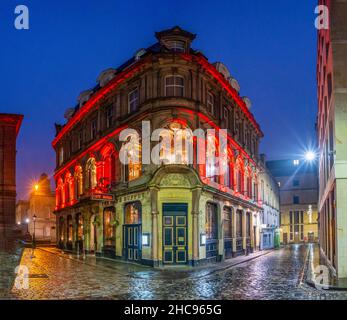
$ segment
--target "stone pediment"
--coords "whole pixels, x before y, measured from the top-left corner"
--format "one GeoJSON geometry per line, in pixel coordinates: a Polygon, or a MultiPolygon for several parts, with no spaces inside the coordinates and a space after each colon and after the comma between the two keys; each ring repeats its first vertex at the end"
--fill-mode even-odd
{"type": "Polygon", "coordinates": [[[184,176],[181,174],[176,173],[172,173],[164,176],[160,183],[160,186],[163,187],[190,187],[190,183],[188,179],[184,176]]]}

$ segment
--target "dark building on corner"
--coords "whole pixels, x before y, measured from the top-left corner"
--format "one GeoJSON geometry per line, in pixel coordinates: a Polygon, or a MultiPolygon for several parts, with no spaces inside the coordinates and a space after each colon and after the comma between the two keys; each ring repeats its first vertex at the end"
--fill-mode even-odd
{"type": "Polygon", "coordinates": [[[22,115],[6,114],[0,113],[0,245],[4,245],[6,241],[11,239],[14,235],[15,219],[16,193],[16,140],[23,117],[22,115]]]}

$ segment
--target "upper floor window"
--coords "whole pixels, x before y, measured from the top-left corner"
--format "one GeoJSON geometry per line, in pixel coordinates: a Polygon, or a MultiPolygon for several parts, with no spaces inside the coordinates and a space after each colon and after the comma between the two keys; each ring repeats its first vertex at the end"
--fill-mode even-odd
{"type": "Polygon", "coordinates": [[[184,80],[182,76],[174,75],[170,75],[172,76],[167,76],[165,79],[165,95],[168,96],[176,96],[183,97],[184,93],[184,80]]]}
{"type": "Polygon", "coordinates": [[[209,91],[208,90],[207,97],[207,106],[208,112],[211,112],[209,113],[214,114],[215,97],[213,93],[209,91]]]}
{"type": "Polygon", "coordinates": [[[97,119],[93,119],[91,123],[91,139],[94,139],[96,137],[97,131],[97,119]]]}
{"type": "Polygon", "coordinates": [[[83,131],[81,131],[83,130],[79,131],[78,136],[78,149],[79,151],[82,147],[83,141],[83,131]]]}
{"type": "Polygon", "coordinates": [[[175,52],[184,52],[185,50],[185,43],[182,41],[174,40],[170,40],[172,41],[167,41],[167,47],[171,50],[175,52]]]}
{"type": "Polygon", "coordinates": [[[58,158],[58,162],[60,166],[63,162],[64,160],[64,151],[63,147],[60,147],[59,149],[58,158]]]}
{"type": "Polygon", "coordinates": [[[106,127],[109,128],[112,126],[113,118],[113,110],[112,106],[110,107],[108,107],[106,111],[106,127]]]}
{"type": "Polygon", "coordinates": [[[128,112],[131,113],[132,113],[138,110],[139,102],[139,91],[137,87],[136,89],[132,90],[128,95],[128,112]]]}
{"type": "Polygon", "coordinates": [[[296,187],[300,185],[300,181],[298,180],[293,180],[293,186],[296,187]]]}
{"type": "Polygon", "coordinates": [[[300,197],[298,196],[293,196],[293,204],[300,204],[300,197]]]}

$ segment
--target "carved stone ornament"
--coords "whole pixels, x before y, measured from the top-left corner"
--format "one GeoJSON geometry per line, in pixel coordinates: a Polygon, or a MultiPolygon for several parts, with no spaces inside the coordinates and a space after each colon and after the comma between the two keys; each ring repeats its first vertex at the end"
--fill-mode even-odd
{"type": "Polygon", "coordinates": [[[169,187],[179,187],[177,186],[184,187],[190,187],[190,184],[187,178],[182,175],[183,174],[171,173],[173,174],[168,174],[161,180],[160,185],[160,186],[169,187]]]}

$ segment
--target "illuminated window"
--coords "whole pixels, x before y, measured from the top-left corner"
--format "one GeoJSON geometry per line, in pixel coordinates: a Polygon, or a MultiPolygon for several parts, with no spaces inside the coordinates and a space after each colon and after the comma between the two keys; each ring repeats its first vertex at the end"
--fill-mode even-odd
{"type": "Polygon", "coordinates": [[[167,76],[165,79],[165,95],[168,96],[174,96],[183,97],[184,93],[184,80],[182,76],[174,75],[170,75],[172,76],[167,76]]]}
{"type": "Polygon", "coordinates": [[[105,208],[104,211],[104,220],[103,218],[104,224],[104,244],[106,245],[113,246],[115,243],[115,235],[114,218],[115,220],[114,213],[115,215],[113,206],[109,208],[105,208]]]}
{"type": "Polygon", "coordinates": [[[212,203],[207,203],[205,222],[206,239],[209,240],[214,239],[218,239],[218,224],[217,209],[217,205],[212,203]]]}
{"type": "Polygon", "coordinates": [[[293,162],[294,166],[298,166],[300,163],[300,161],[298,160],[294,160],[293,162]]]}
{"type": "Polygon", "coordinates": [[[75,189],[74,187],[76,198],[81,195],[83,194],[83,176],[82,167],[80,166],[78,166],[75,168],[74,181],[75,189]]]}
{"type": "Polygon", "coordinates": [[[185,50],[185,42],[177,40],[166,41],[166,46],[171,50],[175,52],[184,52],[185,50]]]}
{"type": "Polygon", "coordinates": [[[133,90],[128,94],[128,113],[132,113],[137,111],[139,106],[139,91],[137,88],[133,90]]]}
{"type": "Polygon", "coordinates": [[[228,207],[224,207],[223,214],[223,222],[224,238],[232,238],[232,208],[228,207]]]}
{"type": "Polygon", "coordinates": [[[93,189],[97,186],[96,167],[96,162],[94,158],[92,158],[88,160],[86,167],[86,178],[87,186],[89,189],[93,189]]]}
{"type": "Polygon", "coordinates": [[[77,234],[77,241],[83,240],[83,217],[81,213],[80,213],[76,215],[77,234]]]}
{"type": "Polygon", "coordinates": [[[67,233],[68,239],[66,239],[70,242],[74,241],[73,240],[73,230],[72,217],[70,216],[68,216],[67,221],[67,233]]]}
{"type": "Polygon", "coordinates": [[[58,156],[58,160],[60,166],[64,161],[64,151],[63,147],[60,147],[59,149],[58,156]]]}
{"type": "Polygon", "coordinates": [[[189,152],[193,150],[192,149],[193,140],[192,139],[192,132],[188,129],[182,128],[181,124],[177,122],[172,122],[167,128],[162,131],[162,137],[170,142],[166,144],[163,143],[161,146],[160,155],[160,160],[167,164],[190,164],[189,158],[193,155],[189,152]]]}
{"type": "Polygon", "coordinates": [[[135,203],[130,203],[125,206],[125,224],[140,224],[141,222],[141,204],[138,202],[133,202],[135,203]]]}
{"type": "Polygon", "coordinates": [[[214,135],[209,134],[207,137],[206,156],[206,175],[211,181],[216,182],[217,182],[216,158],[217,156],[218,141],[214,135]]]}

